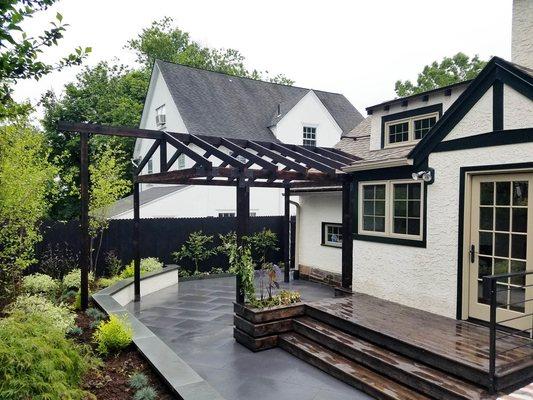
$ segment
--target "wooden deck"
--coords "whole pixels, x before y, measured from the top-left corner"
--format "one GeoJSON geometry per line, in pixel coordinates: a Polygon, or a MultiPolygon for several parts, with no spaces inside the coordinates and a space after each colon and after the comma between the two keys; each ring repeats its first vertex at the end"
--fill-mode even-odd
{"type": "MultiPolygon", "coordinates": [[[[347,297],[320,300],[316,302],[308,303],[306,314],[326,322],[332,326],[385,348],[469,380],[483,386],[487,384],[489,353],[489,328],[465,321],[459,321],[362,294],[354,294],[347,297]]],[[[511,336],[497,341],[498,356],[496,362],[498,379],[501,387],[507,387],[527,379],[533,372],[533,346],[514,348],[532,341],[530,339],[511,336]]],[[[508,332],[502,332],[497,336],[504,336],[508,332]]]]}

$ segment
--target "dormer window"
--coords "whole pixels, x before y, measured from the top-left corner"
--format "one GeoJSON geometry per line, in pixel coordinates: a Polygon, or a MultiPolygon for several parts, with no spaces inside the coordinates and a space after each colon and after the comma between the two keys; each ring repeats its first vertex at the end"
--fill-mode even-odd
{"type": "Polygon", "coordinates": [[[316,127],[304,126],[303,129],[303,145],[306,146],[316,147],[316,133],[317,129],[316,127]]]}
{"type": "Polygon", "coordinates": [[[439,117],[439,112],[429,114],[417,115],[411,117],[388,121],[384,123],[385,143],[386,147],[412,144],[422,139],[436,123],[439,117]]]}
{"type": "Polygon", "coordinates": [[[166,121],[165,105],[161,105],[160,107],[156,108],[156,123],[157,127],[162,127],[165,125],[166,121]]]}

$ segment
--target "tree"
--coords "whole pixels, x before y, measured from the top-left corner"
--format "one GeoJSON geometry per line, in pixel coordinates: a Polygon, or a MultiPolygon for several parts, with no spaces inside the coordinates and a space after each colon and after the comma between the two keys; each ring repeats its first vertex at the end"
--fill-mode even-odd
{"type": "Polygon", "coordinates": [[[36,37],[28,37],[21,26],[37,12],[44,11],[58,0],[5,0],[0,3],[0,120],[28,113],[32,107],[28,104],[17,104],[11,97],[13,87],[19,79],[38,79],[48,74],[54,70],[59,70],[72,65],[79,65],[92,49],[88,47],[84,49],[79,47],[55,63],[48,63],[40,59],[40,55],[48,48],[56,45],[63,35],[68,25],[62,23],[62,14],[56,13],[56,21],[51,22],[51,26],[36,37]]]}
{"type": "Polygon", "coordinates": [[[480,59],[478,54],[471,58],[463,53],[460,52],[452,57],[445,57],[440,63],[436,61],[424,67],[421,73],[418,74],[416,85],[409,80],[403,81],[398,80],[395,84],[395,88],[396,94],[400,97],[408,96],[467,80],[474,79],[485,66],[487,62],[480,59]]]}
{"type": "MultiPolygon", "coordinates": [[[[77,80],[66,85],[63,95],[59,98],[52,92],[46,93],[42,100],[45,112],[42,122],[51,148],[50,158],[58,168],[62,183],[60,192],[54,200],[51,215],[54,219],[67,220],[77,217],[79,212],[79,135],[67,134],[57,131],[57,122],[61,120],[65,121],[136,127],[140,122],[144,99],[148,87],[149,75],[144,71],[132,70],[120,65],[111,66],[104,61],[93,67],[87,67],[77,76],[77,80]]],[[[131,182],[132,170],[130,161],[135,139],[95,135],[90,139],[91,159],[109,146],[119,149],[127,156],[119,158],[123,178],[131,182]]]]}
{"type": "Polygon", "coordinates": [[[48,161],[48,152],[44,136],[33,127],[25,120],[20,120],[8,125],[0,126],[0,194],[0,303],[10,298],[14,295],[19,280],[23,271],[35,262],[34,255],[34,246],[41,238],[39,227],[48,210],[47,194],[54,189],[54,181],[57,171],[48,161]]]}
{"type": "Polygon", "coordinates": [[[138,62],[146,69],[150,69],[156,59],[173,62],[198,68],[221,72],[237,76],[255,79],[265,79],[277,83],[292,85],[295,82],[281,74],[272,77],[268,77],[268,71],[248,70],[245,66],[245,58],[237,49],[216,49],[205,47],[190,39],[190,34],[174,26],[172,18],[167,17],[158,21],[154,21],[150,27],[144,29],[136,38],[129,41],[126,47],[136,52],[138,62]]]}
{"type": "Polygon", "coordinates": [[[91,238],[91,270],[96,273],[96,266],[102,242],[104,231],[109,227],[109,209],[115,202],[129,192],[131,187],[129,180],[124,178],[124,173],[123,169],[126,164],[124,160],[128,158],[125,152],[119,148],[110,146],[107,144],[103,151],[98,154],[96,158],[89,166],[90,179],[89,226],[89,230],[91,238]]]}

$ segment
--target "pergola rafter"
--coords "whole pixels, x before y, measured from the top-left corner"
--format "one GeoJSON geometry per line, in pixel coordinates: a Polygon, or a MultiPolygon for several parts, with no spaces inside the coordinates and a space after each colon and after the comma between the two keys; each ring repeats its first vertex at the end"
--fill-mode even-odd
{"type": "MultiPolygon", "coordinates": [[[[89,134],[95,134],[150,139],[155,140],[136,168],[134,175],[134,237],[135,255],[134,264],[135,298],[140,300],[139,205],[139,187],[140,183],[228,186],[237,187],[237,234],[238,240],[247,233],[249,213],[249,187],[283,188],[285,196],[285,231],[288,238],[289,220],[289,197],[291,188],[335,186],[343,185],[343,235],[347,240],[343,241],[343,286],[347,287],[351,285],[351,217],[349,198],[351,194],[351,188],[346,175],[341,169],[360,158],[333,148],[325,148],[286,144],[279,142],[267,142],[207,135],[199,135],[131,128],[106,126],[82,123],[58,122],[58,129],[67,132],[81,133],[82,211],[82,222],[87,217],[88,189],[87,169],[88,139],[89,134]],[[160,172],[148,174],[141,173],[159,149],[160,172]],[[181,155],[188,157],[194,164],[188,169],[170,170],[181,155]],[[169,147],[174,148],[172,156],[168,159],[169,147]]],[[[88,270],[89,254],[84,250],[82,257],[82,283],[88,270]]],[[[83,237],[82,250],[89,239],[87,227],[82,224],[83,237]]],[[[289,277],[289,255],[285,252],[285,280],[289,277]]],[[[244,300],[239,281],[237,281],[237,302],[244,300]]],[[[86,293],[82,291],[82,305],[87,305],[83,298],[86,293]]]]}

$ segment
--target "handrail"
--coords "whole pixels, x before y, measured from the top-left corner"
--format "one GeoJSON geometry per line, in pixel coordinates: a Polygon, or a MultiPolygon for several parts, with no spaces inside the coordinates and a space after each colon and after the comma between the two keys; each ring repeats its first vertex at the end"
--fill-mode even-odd
{"type": "MultiPolygon", "coordinates": [[[[512,336],[518,336],[514,332],[497,337],[497,327],[503,323],[523,318],[532,317],[532,328],[525,329],[517,333],[533,330],[533,313],[525,313],[522,315],[497,321],[497,310],[498,306],[503,307],[522,303],[524,304],[533,300],[533,298],[525,298],[523,301],[513,302],[498,303],[498,293],[511,290],[511,288],[517,288],[524,289],[533,285],[509,285],[504,289],[497,288],[497,282],[511,278],[522,277],[533,274],[533,271],[517,272],[484,276],[482,285],[483,289],[483,298],[488,301],[490,309],[489,315],[489,378],[490,384],[489,389],[491,393],[497,392],[496,377],[496,366],[497,350],[496,341],[512,336]]],[[[533,345],[533,341],[498,352],[500,355],[519,348],[533,345]]]]}

